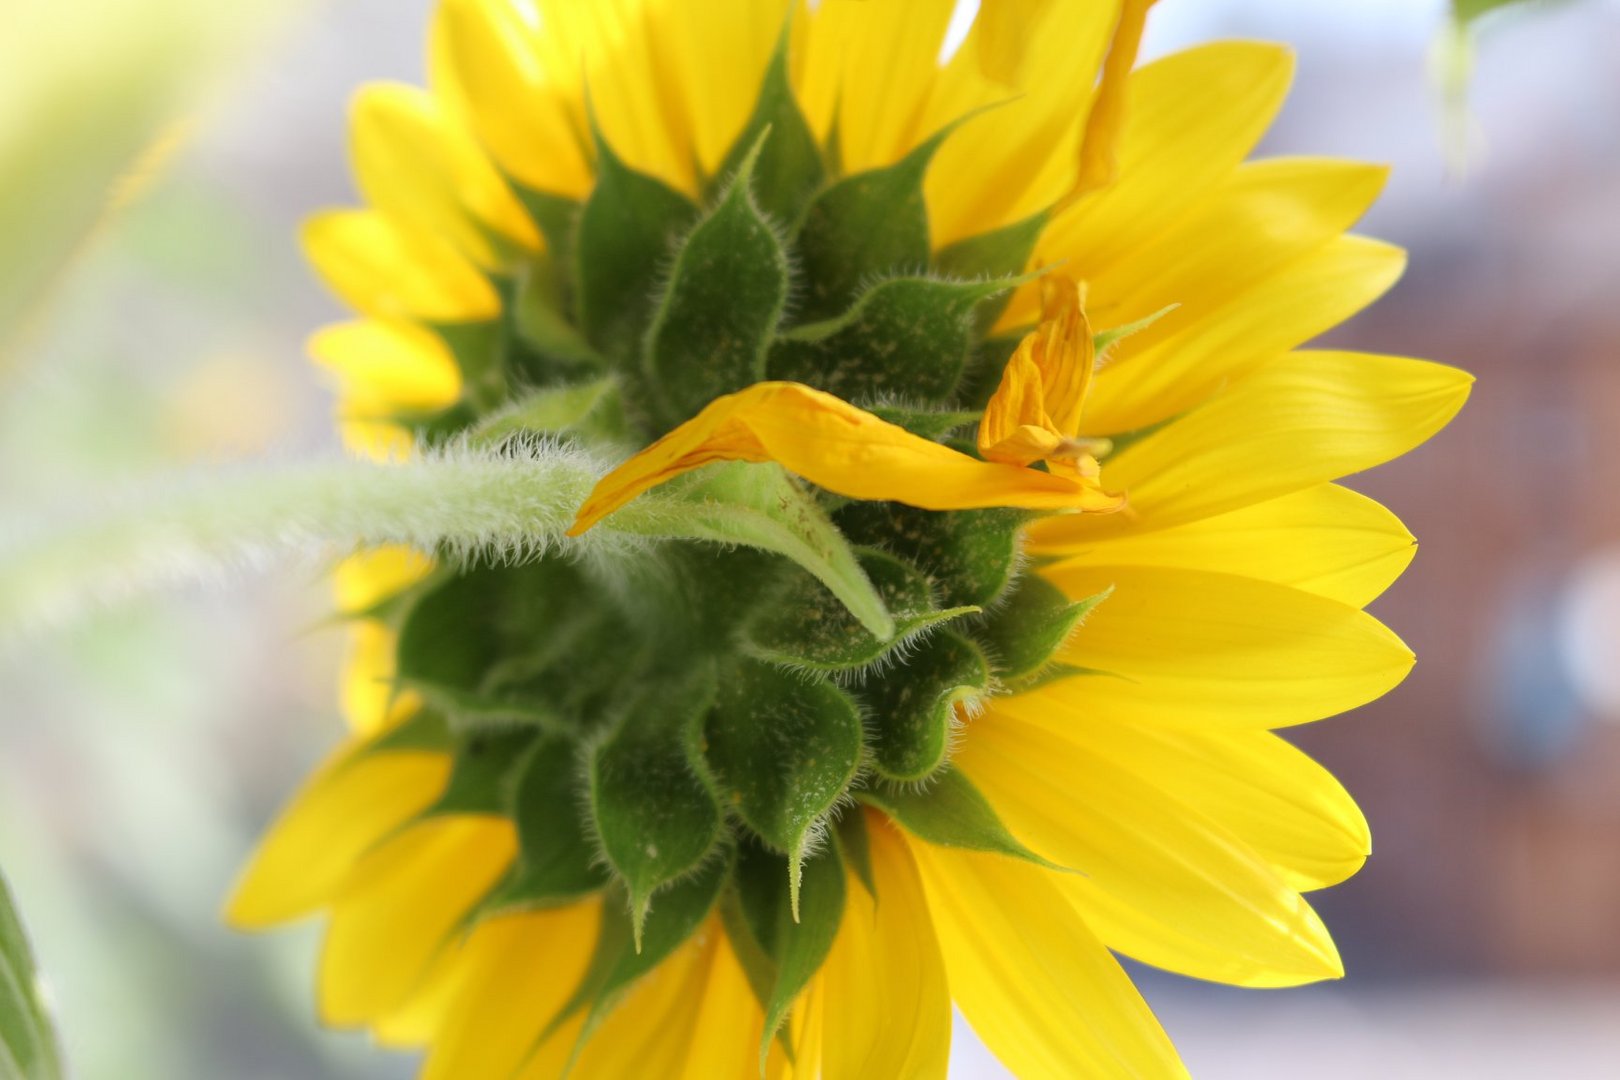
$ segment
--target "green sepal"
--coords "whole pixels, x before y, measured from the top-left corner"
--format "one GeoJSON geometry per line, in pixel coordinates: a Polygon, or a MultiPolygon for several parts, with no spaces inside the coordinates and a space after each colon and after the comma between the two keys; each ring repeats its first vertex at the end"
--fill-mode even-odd
{"type": "Polygon", "coordinates": [[[534,189],[515,182],[510,185],[530,217],[544,237],[546,253],[550,256],[553,268],[559,272],[572,265],[571,253],[581,207],[580,200],[534,189]]]}
{"type": "Polygon", "coordinates": [[[626,364],[636,351],[652,313],[652,300],[662,267],[667,264],[671,243],[689,228],[698,211],[690,201],[658,179],[630,168],[615,153],[592,123],[597,152],[596,184],[579,213],[573,253],[577,322],[589,342],[612,360],[626,364]]]}
{"type": "Polygon", "coordinates": [[[1120,341],[1144,331],[1181,306],[1179,303],[1171,303],[1144,317],[1122,325],[1098,331],[1093,334],[1093,349],[1099,363],[1103,360],[1110,349],[1120,341]]]}
{"type": "Polygon", "coordinates": [[[976,644],[946,629],[927,638],[909,654],[905,664],[868,683],[862,696],[871,716],[870,757],[879,773],[893,780],[914,781],[930,776],[946,762],[957,703],[982,693],[990,683],[989,666],[976,644]]]}
{"type": "Polygon", "coordinates": [[[472,429],[470,437],[477,444],[494,445],[514,436],[529,434],[552,434],[568,431],[586,422],[617,390],[618,380],[609,376],[580,383],[550,386],[532,392],[484,418],[472,429]]]}
{"type": "Polygon", "coordinates": [[[785,24],[765,74],[751,117],[730,149],[717,174],[722,181],[738,172],[756,142],[769,133],[758,156],[752,189],[760,207],[784,226],[794,223],[825,175],[821,152],[792,92],[788,69],[790,18],[785,24]]]}
{"type": "Polygon", "coordinates": [[[930,248],[929,222],[923,187],[928,168],[945,138],[954,130],[954,123],[923,142],[895,164],[846,176],[822,190],[808,207],[794,245],[807,287],[800,316],[808,322],[832,318],[850,305],[864,282],[898,273],[916,272],[929,264],[930,248]]]}
{"type": "Polygon", "coordinates": [[[419,820],[438,816],[471,815],[503,816],[508,813],[520,771],[529,750],[539,737],[535,729],[510,729],[508,730],[471,733],[455,738],[452,748],[452,767],[445,789],[433,803],[418,816],[419,820]]]}
{"type": "Polygon", "coordinates": [[[664,488],[666,506],[678,499],[681,508],[665,510],[655,517],[644,515],[615,525],[623,530],[649,536],[708,541],[726,545],[744,545],[784,555],[820,579],[872,635],[885,639],[894,636],[894,622],[844,537],[810,496],[785,470],[773,463],[732,462],[709,465],[664,488]]]}
{"type": "Polygon", "coordinates": [[[870,840],[865,813],[859,805],[844,809],[836,826],[833,836],[843,861],[856,875],[873,900],[877,900],[877,890],[870,852],[870,840]]]}
{"type": "Polygon", "coordinates": [[[807,680],[804,676],[764,663],[744,659],[722,670],[717,700],[704,725],[704,754],[722,799],[768,845],[787,854],[789,883],[793,909],[798,912],[801,872],[808,846],[824,828],[826,816],[848,790],[861,764],[863,728],[854,701],[830,682],[807,680]]]}
{"type": "Polygon", "coordinates": [[[782,858],[751,844],[739,849],[735,874],[740,902],[746,925],[774,966],[775,977],[766,1006],[766,1018],[759,1049],[762,1073],[769,1048],[792,1004],[824,962],[841,922],[846,896],[844,868],[835,847],[829,847],[804,863],[800,907],[795,913],[786,884],[787,869],[782,858]]]}
{"type": "MultiPolygon", "coordinates": [[[[1004,227],[965,238],[945,247],[935,254],[934,265],[938,272],[956,278],[1004,278],[1022,274],[1029,264],[1040,236],[1050,219],[1050,212],[1044,210],[1004,227]]],[[[1010,294],[978,308],[976,315],[976,330],[980,336],[992,327],[1010,298],[1010,294]]]]}
{"type": "Polygon", "coordinates": [[[569,298],[563,273],[552,265],[556,255],[549,252],[531,258],[515,280],[510,305],[510,322],[515,332],[513,366],[521,375],[537,381],[547,381],[561,370],[602,367],[606,361],[590,344],[569,317],[569,298]]]}
{"type": "Polygon", "coordinates": [[[577,786],[577,748],[571,740],[553,736],[538,740],[522,764],[511,794],[510,813],[518,834],[519,850],[515,865],[480,908],[484,915],[543,907],[577,899],[604,886],[610,877],[597,860],[577,786]]]}
{"type": "Polygon", "coordinates": [[[1109,594],[1110,590],[1076,601],[1070,601],[1063,592],[1037,575],[1025,573],[985,617],[978,634],[994,664],[998,676],[1005,680],[1018,680],[1035,674],[1044,668],[1082,620],[1109,594]]]}
{"type": "Polygon", "coordinates": [[[60,1080],[64,1075],[58,1041],[43,997],[33,955],[7,882],[0,876],[0,1074],[8,1080],[60,1080]]]}
{"type": "Polygon", "coordinates": [[[698,663],[679,677],[647,682],[631,700],[615,731],[590,751],[588,773],[592,828],[605,858],[626,888],[638,947],[653,894],[693,871],[713,854],[722,837],[722,812],[704,778],[701,762],[695,759],[690,734],[715,700],[716,678],[713,663],[698,663]]]}
{"type": "Polygon", "coordinates": [[[354,760],[375,754],[401,752],[448,752],[455,746],[456,736],[446,718],[431,708],[419,709],[398,724],[379,733],[357,751],[354,760]]]}
{"type": "Polygon", "coordinates": [[[881,551],[869,548],[856,550],[860,565],[894,620],[894,635],[882,641],[864,629],[828,589],[808,574],[794,574],[778,597],[764,606],[747,631],[746,643],[755,654],[778,663],[827,671],[849,670],[872,664],[929,628],[979,610],[971,607],[940,609],[935,605],[927,578],[914,566],[881,551]]]}
{"type": "Polygon", "coordinates": [[[763,379],[766,351],[788,295],[789,263],[774,227],[754,201],[750,188],[762,143],[758,138],[716,206],[689,233],[679,247],[646,339],[644,361],[651,386],[670,426],[691,417],[712,400],[763,379]]]}
{"type": "Polygon", "coordinates": [[[1036,854],[1011,835],[986,799],[959,769],[949,768],[940,772],[925,785],[898,785],[870,788],[857,792],[857,798],[881,810],[918,838],[937,845],[1001,854],[1024,859],[1049,869],[1066,870],[1036,854]]]}
{"type": "Polygon", "coordinates": [[[1019,530],[1034,516],[1027,511],[1003,508],[941,512],[931,512],[895,503],[855,502],[843,508],[834,516],[838,525],[853,542],[883,548],[917,565],[929,568],[941,604],[950,607],[988,607],[1002,594],[1015,575],[1020,563],[1019,530]]]}
{"type": "Polygon", "coordinates": [[[506,355],[507,335],[505,326],[499,319],[478,322],[436,323],[431,326],[452,354],[462,375],[463,402],[477,412],[487,409],[502,401],[507,391],[506,355]]]}
{"type": "Polygon", "coordinates": [[[867,411],[885,421],[896,425],[918,436],[936,441],[961,428],[980,421],[983,413],[963,411],[940,411],[893,405],[874,404],[867,406],[867,411]]]}
{"type": "Polygon", "coordinates": [[[878,399],[903,394],[909,399],[936,403],[948,401],[957,389],[975,336],[973,312],[980,302],[1014,287],[1017,279],[963,280],[929,277],[901,277],[880,281],[863,291],[848,310],[833,319],[800,325],[780,335],[770,350],[767,367],[771,378],[806,383],[850,400],[878,399]]]}
{"type": "Polygon", "coordinates": [[[536,729],[556,729],[563,723],[558,713],[548,702],[537,700],[517,700],[511,697],[486,694],[440,685],[424,680],[403,679],[396,682],[399,687],[417,693],[432,711],[446,720],[451,731],[459,735],[498,733],[517,727],[536,729]]]}
{"type": "Polygon", "coordinates": [[[958,401],[962,406],[982,410],[999,387],[1008,362],[1025,334],[1020,332],[983,339],[975,346],[966,366],[963,378],[958,390],[958,401]]]}

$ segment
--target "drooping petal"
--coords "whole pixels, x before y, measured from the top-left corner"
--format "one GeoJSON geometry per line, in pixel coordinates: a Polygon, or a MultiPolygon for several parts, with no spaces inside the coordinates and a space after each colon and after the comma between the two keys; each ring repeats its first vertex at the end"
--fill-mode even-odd
{"type": "Polygon", "coordinates": [[[1184,726],[1228,725],[1243,728],[1269,728],[1317,720],[1367,703],[1397,685],[1412,667],[1413,655],[1394,634],[1359,609],[1296,589],[1258,580],[1208,571],[1164,568],[1098,566],[1068,569],[1054,582],[1073,597],[1091,596],[1113,589],[1057,655],[1061,661],[1106,673],[1082,678],[1083,688],[1063,691],[1083,694],[1100,718],[1116,716],[1184,726]]]}
{"type": "Polygon", "coordinates": [[[1076,682],[1060,693],[1030,697],[1019,695],[995,700],[998,723],[1014,722],[1036,728],[1047,735],[1070,743],[1147,783],[1225,829],[1278,870],[1291,887],[1304,891],[1336,884],[1356,872],[1371,852],[1368,824],[1346,789],[1322,766],[1272,732],[1226,730],[1210,732],[1099,718],[1090,713],[1084,682],[1076,682]]]}
{"type": "Polygon", "coordinates": [[[851,876],[848,902],[838,935],[819,977],[823,989],[822,1074],[827,1080],[861,1080],[868,1077],[944,1078],[948,1065],[951,1022],[950,994],[927,902],[910,849],[885,817],[869,813],[867,826],[876,898],[851,876]]]}
{"type": "Polygon", "coordinates": [[[541,236],[515,196],[461,121],[436,96],[415,87],[380,83],[368,85],[356,97],[353,108],[352,147],[356,180],[367,201],[407,228],[448,238],[466,258],[487,269],[501,270],[521,252],[541,249],[541,236]]]}
{"type": "Polygon", "coordinates": [[[309,915],[333,899],[355,861],[391,830],[431,804],[445,786],[450,770],[450,759],[442,754],[406,752],[356,756],[366,743],[352,739],[328,758],[277,818],[260,843],[236,887],[224,914],[228,923],[239,928],[261,928],[309,915]]]}
{"type": "Polygon", "coordinates": [[[1081,146],[1080,168],[1076,188],[1076,195],[1108,186],[1117,178],[1119,170],[1117,147],[1128,101],[1127,87],[1145,27],[1147,12],[1156,0],[1123,0],[1119,17],[1103,68],[1098,88],[1089,112],[1081,146]]]}
{"type": "Polygon", "coordinates": [[[316,214],[306,221],[301,234],[305,253],[321,277],[340,299],[363,313],[387,317],[416,318],[432,322],[477,322],[500,314],[500,298],[486,278],[440,236],[408,230],[374,210],[330,210],[316,214]]]}
{"type": "Polygon", "coordinates": [[[1086,525],[1098,535],[1166,528],[1257,503],[1382,464],[1416,447],[1445,426],[1466,400],[1473,377],[1455,368],[1417,360],[1343,352],[1297,352],[1266,363],[1214,399],[1124,449],[1107,462],[1110,484],[1130,493],[1130,516],[1096,517],[1086,525]]]}
{"type": "Polygon", "coordinates": [[[1183,1077],[1187,1075],[1167,1037],[1127,976],[1052,881],[1054,873],[1020,860],[911,842],[939,939],[953,998],[982,1040],[1018,1076],[1080,1076],[1183,1077]]]}
{"type": "Polygon", "coordinates": [[[1309,905],[1261,855],[1165,787],[1095,752],[1079,739],[1061,738],[991,707],[975,721],[955,762],[994,806],[1009,828],[1033,849],[1075,872],[1076,882],[1063,882],[1101,939],[1142,959],[1190,975],[1243,985],[1290,985],[1340,976],[1343,968],[1325,927],[1309,905]],[[1184,936],[1202,947],[1179,950],[1165,943],[1184,936]],[[1114,911],[1128,910],[1133,917],[1117,929],[1114,911]]]}
{"type": "Polygon", "coordinates": [[[332,908],[321,955],[319,1007],[324,1022],[338,1027],[364,1025],[401,1004],[420,982],[466,912],[490,888],[510,864],[516,852],[516,834],[511,822],[503,818],[458,816],[428,819],[410,826],[354,861],[332,908]]]}
{"type": "Polygon", "coordinates": [[[913,434],[829,394],[796,383],[762,382],[712,401],[703,411],[631,458],[599,482],[581,508],[568,534],[578,535],[639,494],[688,471],[714,461],[775,461],[806,479],[841,495],[868,500],[896,500],[927,509],[943,510],[993,506],[1102,511],[1117,510],[1123,501],[1084,481],[993,462],[983,462],[913,434]]]}
{"type": "Polygon", "coordinates": [[[1098,565],[1183,568],[1239,575],[1286,585],[1361,608],[1382,593],[1407,568],[1417,548],[1413,537],[1393,514],[1376,501],[1336,484],[1322,484],[1273,499],[1163,530],[1096,537],[1084,529],[1066,529],[1067,518],[1043,522],[1031,539],[1029,550],[1037,555],[1064,556],[1042,568],[1043,575],[1060,584],[1069,573],[1098,565]]]}

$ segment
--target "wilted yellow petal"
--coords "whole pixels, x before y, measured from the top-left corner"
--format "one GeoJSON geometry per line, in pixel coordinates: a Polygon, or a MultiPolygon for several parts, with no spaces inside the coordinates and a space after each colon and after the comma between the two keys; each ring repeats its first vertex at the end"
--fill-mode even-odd
{"type": "Polygon", "coordinates": [[[1118,173],[1117,146],[1125,112],[1127,83],[1140,45],[1148,10],[1156,0],[1123,0],[1118,23],[1104,64],[1101,78],[1087,121],[1081,147],[1080,170],[1076,190],[1078,194],[1104,187],[1113,182],[1118,173]]]}
{"type": "Polygon", "coordinates": [[[598,483],[580,510],[568,535],[578,535],[641,493],[683,473],[715,461],[772,461],[835,493],[864,500],[894,500],[927,509],[942,510],[997,506],[1106,512],[1118,509],[1124,500],[1105,493],[1089,482],[994,462],[984,462],[918,436],[827,393],[797,383],[763,382],[711,402],[704,410],[627,461],[598,483]]]}

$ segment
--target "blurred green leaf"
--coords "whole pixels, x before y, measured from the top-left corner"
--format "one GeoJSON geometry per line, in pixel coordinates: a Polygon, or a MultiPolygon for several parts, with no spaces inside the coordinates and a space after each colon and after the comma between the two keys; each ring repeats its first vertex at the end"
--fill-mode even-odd
{"type": "Polygon", "coordinates": [[[55,1036],[40,995],[34,960],[5,879],[0,875],[0,1076],[8,1080],[57,1080],[64,1075],[55,1036]]]}

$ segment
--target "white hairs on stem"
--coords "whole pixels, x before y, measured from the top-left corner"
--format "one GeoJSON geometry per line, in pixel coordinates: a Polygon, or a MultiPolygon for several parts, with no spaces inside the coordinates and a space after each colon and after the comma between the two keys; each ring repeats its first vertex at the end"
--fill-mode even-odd
{"type": "MultiPolygon", "coordinates": [[[[344,459],[248,464],[202,471],[76,500],[68,510],[31,515],[7,511],[0,526],[0,639],[71,621],[89,610],[163,587],[218,580],[279,564],[327,559],[373,544],[404,544],[452,561],[522,562],[556,550],[583,557],[608,557],[646,542],[615,532],[611,520],[577,540],[563,536],[577,508],[608,465],[583,451],[540,439],[483,450],[462,443],[420,452],[407,462],[380,464],[344,459]]],[[[625,517],[641,517],[640,507],[627,510],[625,517]]],[[[644,510],[657,514],[656,496],[644,510]]]]}

